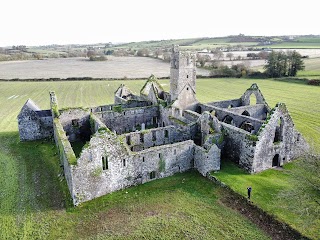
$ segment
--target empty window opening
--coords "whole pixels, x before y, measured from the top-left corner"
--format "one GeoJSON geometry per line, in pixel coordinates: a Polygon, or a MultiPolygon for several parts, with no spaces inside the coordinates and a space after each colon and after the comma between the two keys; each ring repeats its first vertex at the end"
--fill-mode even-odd
{"type": "Polygon", "coordinates": [[[157,117],[153,117],[153,125],[156,126],[158,121],[157,117]]]}
{"type": "Polygon", "coordinates": [[[187,88],[187,92],[189,90],[188,86],[187,88]]]}
{"type": "Polygon", "coordinates": [[[123,112],[123,115],[127,114],[125,113],[127,112],[123,112]]]}
{"type": "Polygon", "coordinates": [[[249,105],[256,105],[257,103],[257,99],[255,94],[253,92],[250,96],[249,103],[249,105]]]}
{"type": "Polygon", "coordinates": [[[145,162],[145,157],[142,157],[142,161],[145,162]]]}
{"type": "Polygon", "coordinates": [[[149,175],[150,179],[154,179],[156,177],[156,173],[157,172],[153,171],[152,172],[151,171],[149,175]]]}
{"type": "Polygon", "coordinates": [[[100,111],[103,111],[103,109],[104,108],[100,107],[100,111]]]}
{"type": "Polygon", "coordinates": [[[140,142],[143,143],[144,141],[144,134],[140,134],[140,142]]]}
{"type": "Polygon", "coordinates": [[[254,132],[254,128],[253,125],[249,122],[246,121],[244,122],[240,125],[240,128],[248,132],[252,133],[254,132]]]}
{"type": "Polygon", "coordinates": [[[72,126],[75,127],[79,127],[79,120],[77,119],[73,119],[72,122],[72,126]]]}
{"type": "Polygon", "coordinates": [[[277,125],[275,131],[274,141],[272,142],[277,143],[278,143],[282,141],[283,139],[283,124],[284,122],[282,117],[279,117],[281,118],[277,121],[277,125]]]}
{"type": "Polygon", "coordinates": [[[228,109],[233,108],[233,105],[231,103],[228,107],[228,109]]]}
{"type": "MultiPolygon", "coordinates": [[[[187,75],[187,78],[189,78],[189,75],[187,75]]],[[[187,89],[188,91],[188,88],[187,89]]]]}
{"type": "Polygon", "coordinates": [[[156,141],[156,131],[152,131],[152,141],[156,141]]]}
{"type": "Polygon", "coordinates": [[[108,168],[108,157],[106,156],[104,157],[103,155],[102,160],[102,166],[103,170],[107,170],[108,168]]]}
{"type": "Polygon", "coordinates": [[[250,116],[250,113],[249,112],[245,110],[241,115],[248,116],[250,116]]]}
{"type": "Polygon", "coordinates": [[[197,106],[196,108],[196,112],[200,114],[202,113],[202,110],[201,106],[197,106]]]}
{"type": "Polygon", "coordinates": [[[159,153],[159,159],[163,158],[162,157],[162,153],[159,153]]]}
{"type": "Polygon", "coordinates": [[[174,149],[174,155],[176,155],[176,149],[174,149]]]}
{"type": "Polygon", "coordinates": [[[235,125],[234,122],[233,118],[231,116],[227,115],[223,120],[223,122],[228,124],[235,125]]]}
{"type": "Polygon", "coordinates": [[[300,140],[300,134],[298,134],[297,137],[297,142],[301,141],[300,140]]]}
{"type": "Polygon", "coordinates": [[[169,136],[168,130],[165,130],[165,138],[168,138],[169,136]]]}
{"type": "Polygon", "coordinates": [[[162,126],[165,127],[165,123],[163,122],[162,126]]]}
{"type": "Polygon", "coordinates": [[[131,149],[132,153],[134,151],[134,147],[132,145],[131,149]]]}
{"type": "Polygon", "coordinates": [[[126,136],[126,142],[129,146],[131,144],[131,140],[130,136],[126,136]]]}
{"type": "Polygon", "coordinates": [[[272,162],[272,167],[279,167],[280,166],[280,162],[279,158],[280,160],[279,154],[276,154],[273,159],[272,162]]]}
{"type": "Polygon", "coordinates": [[[127,166],[126,165],[126,159],[123,159],[122,163],[123,161],[123,167],[127,166]]]}

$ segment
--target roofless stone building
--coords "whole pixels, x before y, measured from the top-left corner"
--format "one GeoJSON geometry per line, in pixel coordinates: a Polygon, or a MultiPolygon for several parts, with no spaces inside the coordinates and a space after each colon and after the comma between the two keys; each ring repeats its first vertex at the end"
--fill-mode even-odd
{"type": "Polygon", "coordinates": [[[285,104],[281,103],[270,109],[256,83],[247,89],[240,98],[218,102],[200,103],[196,97],[196,57],[194,53],[180,51],[176,45],[172,50],[170,73],[170,92],[165,91],[153,75],[149,78],[138,95],[133,94],[124,84],[116,90],[113,104],[87,108],[79,108],[59,109],[57,98],[54,92],[50,92],[51,110],[42,110],[30,99],[26,102],[18,116],[20,139],[26,141],[54,137],[69,189],[75,205],[124,188],[192,169],[196,169],[204,176],[210,172],[219,170],[221,157],[231,159],[243,168],[252,173],[283,165],[302,154],[308,147],[300,133],[296,130],[285,104]],[[79,143],[83,145],[81,152],[76,156],[74,149],[79,143]],[[256,100],[256,104],[250,104],[251,94],[256,100]]]}

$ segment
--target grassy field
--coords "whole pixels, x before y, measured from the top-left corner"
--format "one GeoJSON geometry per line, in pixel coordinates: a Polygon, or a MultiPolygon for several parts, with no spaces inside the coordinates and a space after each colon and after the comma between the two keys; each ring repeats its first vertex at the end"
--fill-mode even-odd
{"type": "MultiPolygon", "coordinates": [[[[180,174],[172,177],[114,193],[85,204],[76,209],[70,208],[65,209],[64,200],[68,199],[65,183],[61,177],[61,168],[59,167],[57,153],[53,143],[43,142],[20,143],[18,139],[16,116],[27,99],[31,98],[43,109],[49,108],[49,91],[53,90],[57,93],[59,107],[78,106],[93,106],[111,103],[113,99],[113,94],[120,83],[124,83],[137,94],[145,81],[96,81],[88,82],[0,82],[0,144],[0,239],[86,239],[91,238],[130,239],[183,239],[268,239],[259,229],[237,213],[221,204],[219,200],[220,196],[214,185],[198,175],[193,173],[180,174]]],[[[253,82],[257,83],[272,108],[277,102],[285,102],[298,129],[315,149],[320,149],[320,119],[319,87],[269,80],[227,79],[198,79],[197,84],[197,96],[201,102],[238,98],[253,82]]],[[[269,176],[266,171],[266,178],[261,178],[257,175],[238,174],[239,185],[234,188],[240,192],[249,181],[264,181],[269,176]]],[[[259,199],[255,192],[258,190],[263,198],[272,190],[253,185],[255,202],[259,199]]],[[[273,178],[279,178],[280,187],[274,189],[277,191],[288,184],[278,171],[273,178]]],[[[287,216],[289,222],[292,217],[291,213],[281,210],[275,214],[287,216]]],[[[233,182],[232,175],[226,172],[223,180],[233,182]]],[[[315,239],[316,233],[299,229],[299,224],[297,228],[315,239]]],[[[169,89],[168,80],[160,80],[165,89],[169,89]]],[[[270,211],[271,206],[260,205],[270,211]]]]}
{"type": "Polygon", "coordinates": [[[254,175],[247,173],[232,163],[224,160],[221,167],[221,172],[211,173],[234,190],[245,197],[247,196],[247,187],[251,185],[252,189],[251,201],[258,206],[282,221],[286,222],[291,226],[301,232],[305,235],[313,239],[319,239],[320,235],[320,218],[317,214],[313,212],[301,215],[296,212],[297,208],[305,208],[306,204],[304,201],[298,201],[294,198],[284,197],[279,194],[290,189],[295,187],[292,184],[293,179],[290,173],[293,168],[297,167],[297,162],[292,162],[284,166],[282,170],[271,169],[254,175]],[[287,210],[291,208],[291,212],[287,210]]]}

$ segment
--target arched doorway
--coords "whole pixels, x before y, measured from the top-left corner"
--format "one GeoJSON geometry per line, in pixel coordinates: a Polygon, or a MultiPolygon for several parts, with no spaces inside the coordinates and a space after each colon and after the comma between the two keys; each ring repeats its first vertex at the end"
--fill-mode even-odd
{"type": "Polygon", "coordinates": [[[272,163],[272,167],[279,167],[280,165],[280,158],[279,154],[276,154],[273,158],[272,163]]]}

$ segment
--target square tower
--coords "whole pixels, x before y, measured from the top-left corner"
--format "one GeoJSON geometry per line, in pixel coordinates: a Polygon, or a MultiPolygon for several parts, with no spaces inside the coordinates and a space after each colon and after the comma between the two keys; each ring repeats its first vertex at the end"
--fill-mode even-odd
{"type": "Polygon", "coordinates": [[[178,100],[178,106],[183,109],[187,108],[189,105],[193,105],[197,102],[196,97],[196,88],[195,90],[196,84],[196,57],[195,53],[187,52],[180,52],[178,46],[174,45],[172,49],[171,61],[170,74],[170,89],[171,101],[175,101],[178,100]]]}

